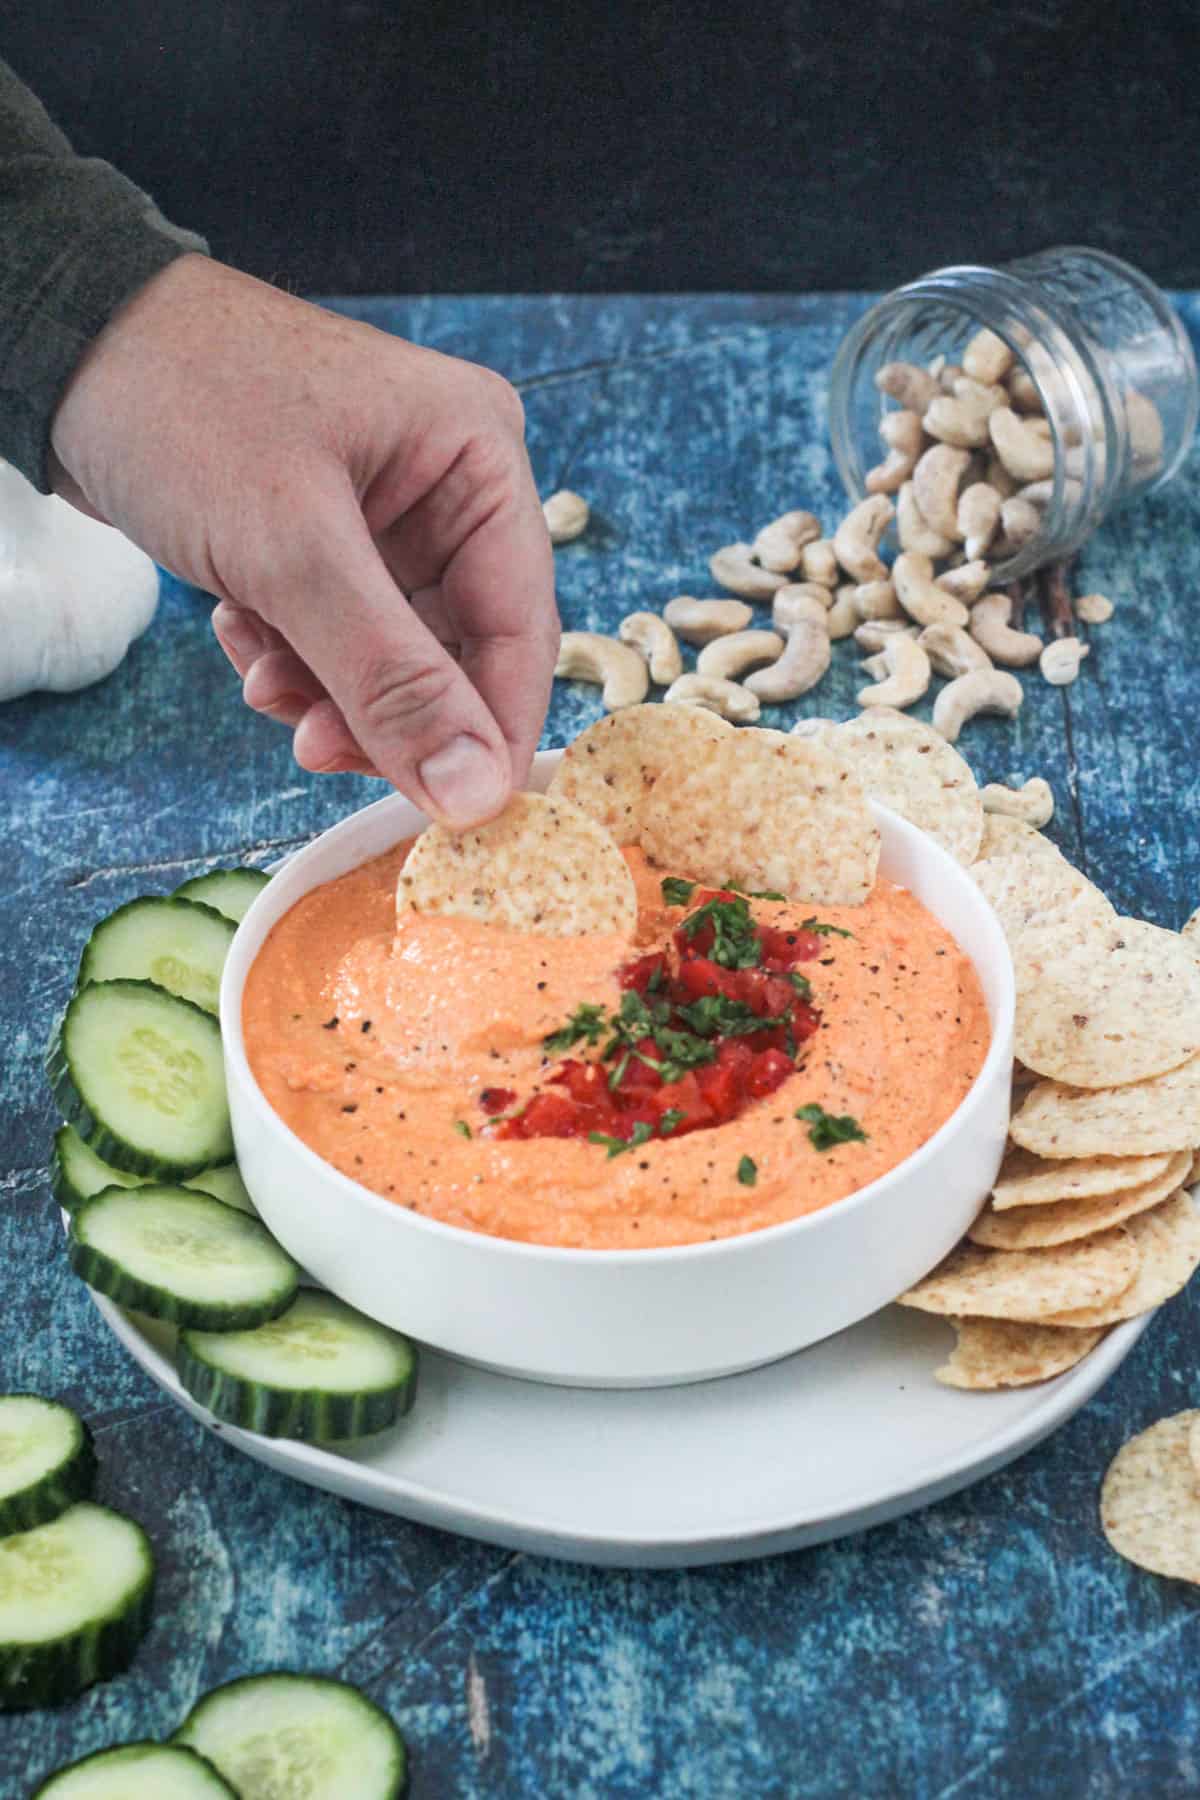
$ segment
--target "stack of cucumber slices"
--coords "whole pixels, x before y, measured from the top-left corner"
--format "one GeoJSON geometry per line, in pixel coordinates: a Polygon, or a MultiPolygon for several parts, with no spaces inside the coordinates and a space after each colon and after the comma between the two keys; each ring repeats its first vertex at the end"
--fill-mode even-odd
{"type": "Polygon", "coordinates": [[[322,1291],[301,1286],[302,1272],[258,1219],[235,1165],[217,1010],[221,971],[238,922],[268,878],[254,869],[227,869],[190,880],[172,895],[136,898],[105,918],[93,931],[82,956],[76,989],[53,1033],[47,1057],[47,1075],[65,1122],[55,1137],[50,1174],[55,1197],[70,1215],[68,1251],[72,1267],[92,1289],[119,1304],[177,1329],[176,1370],[184,1390],[219,1419],[265,1434],[319,1441],[352,1438],[386,1429],[411,1406],[417,1358],[410,1342],[322,1291]]]}
{"type": "Polygon", "coordinates": [[[405,1742],[389,1716],[358,1690],[334,1679],[275,1672],[236,1680],[202,1696],[168,1745],[144,1741],[103,1750],[51,1775],[35,1792],[32,1800],[169,1800],[365,1800],[399,1800],[405,1789],[407,1762],[405,1742]]]}

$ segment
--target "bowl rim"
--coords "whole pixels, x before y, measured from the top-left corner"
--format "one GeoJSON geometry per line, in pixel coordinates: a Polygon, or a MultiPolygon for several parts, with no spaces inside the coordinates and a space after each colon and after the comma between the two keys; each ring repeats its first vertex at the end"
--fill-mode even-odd
{"type": "MultiPolygon", "coordinates": [[[[1015,1006],[1015,975],[1010,951],[995,911],[962,865],[928,834],[871,797],[867,800],[876,819],[940,868],[978,910],[995,959],[1000,991],[987,1054],[967,1093],[941,1126],[909,1155],[873,1181],[823,1208],[775,1224],[698,1243],[630,1249],[592,1249],[512,1239],[446,1223],[397,1204],[338,1170],[303,1141],[271,1106],[250,1069],[242,1032],[242,992],[257,950],[239,975],[237,939],[271,892],[269,883],[253,901],[235,935],[222,976],[219,1003],[227,1085],[237,1084],[261,1128],[281,1135],[315,1175],[333,1184],[344,1198],[446,1243],[520,1263],[547,1263],[564,1267],[664,1267],[717,1256],[749,1255],[786,1237],[829,1228],[829,1221],[869,1207],[902,1178],[909,1178],[940,1153],[946,1142],[971,1124],[1001,1064],[1011,1064],[1015,1006]]],[[[394,791],[323,829],[286,859],[287,870],[298,866],[330,838],[371,812],[407,807],[424,817],[404,795],[394,791]]],[[[562,755],[561,746],[539,752],[534,766],[545,768],[562,755]]],[[[405,827],[392,842],[413,833],[405,827]]]]}

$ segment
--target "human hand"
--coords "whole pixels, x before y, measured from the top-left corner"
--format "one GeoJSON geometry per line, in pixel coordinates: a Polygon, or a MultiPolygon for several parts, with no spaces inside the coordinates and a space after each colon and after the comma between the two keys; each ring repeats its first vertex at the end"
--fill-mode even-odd
{"type": "Polygon", "coordinates": [[[57,411],[52,429],[54,487],[68,500],[122,530],[171,571],[219,596],[213,626],[252,707],[293,728],[295,759],[309,770],[380,773],[432,815],[460,827],[494,814],[526,774],[546,711],[558,638],[551,549],[523,445],[521,404],[507,382],[487,370],[416,346],[317,308],[201,256],[185,256],[152,278],[109,322],[80,361],[57,411]]]}

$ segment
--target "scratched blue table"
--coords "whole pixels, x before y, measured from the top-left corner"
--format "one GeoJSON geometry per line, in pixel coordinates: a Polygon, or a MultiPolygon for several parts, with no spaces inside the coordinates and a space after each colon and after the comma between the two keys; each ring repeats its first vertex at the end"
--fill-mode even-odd
{"type": "MultiPolygon", "coordinates": [[[[90,923],[120,902],[231,859],[264,863],[373,797],[361,777],[307,777],[290,763],[287,735],[239,705],[237,683],[210,635],[205,597],[168,579],[156,623],[108,682],[76,696],[40,696],[0,708],[0,1024],[0,1386],[61,1396],[92,1422],[103,1463],[101,1495],[145,1523],[161,1568],[154,1624],[130,1671],[58,1711],[0,1718],[0,1795],[18,1797],[54,1765],[117,1739],[170,1733],[201,1690],[239,1674],[280,1666],[346,1675],[395,1714],[412,1746],[414,1800],[530,1795],[583,1800],[742,1796],[1174,1796],[1200,1791],[1200,1711],[1195,1593],[1133,1570],[1108,1551],[1096,1523],[1097,1483],[1118,1443],[1160,1415],[1200,1402],[1200,1297],[1183,1297],[1161,1316],[1101,1395],[1052,1439],[1010,1468],[934,1508],[852,1540],[766,1562],[690,1573],[603,1573],[499,1551],[375,1513],[295,1484],[236,1454],[168,1404],[104,1329],[66,1262],[44,1171],[53,1118],[40,1074],[42,1047],[90,923]]],[[[706,554],[792,505],[836,516],[839,491],[826,446],[825,371],[861,296],[338,301],[346,312],[505,371],[522,391],[539,489],[577,487],[595,508],[588,537],[557,553],[561,609],[567,626],[611,628],[627,609],[710,588],[706,554]]],[[[1200,900],[1197,607],[1200,584],[1200,464],[1195,455],[1171,489],[1113,521],[1087,549],[1080,577],[1117,601],[1073,690],[1052,690],[1033,677],[1018,723],[976,721],[963,744],[981,780],[1048,775],[1059,805],[1052,833],[1122,908],[1177,926],[1200,900]]],[[[558,684],[544,742],[561,742],[598,713],[595,690],[558,684]]],[[[844,645],[821,692],[780,713],[853,711],[854,655],[844,645]]],[[[1195,332],[1200,302],[1180,300],[1195,332]]]]}

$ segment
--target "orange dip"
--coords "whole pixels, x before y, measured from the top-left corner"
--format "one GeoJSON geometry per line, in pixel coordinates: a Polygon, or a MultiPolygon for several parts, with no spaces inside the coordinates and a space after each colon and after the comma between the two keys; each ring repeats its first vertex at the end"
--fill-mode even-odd
{"type": "Polygon", "coordinates": [[[882,880],[859,908],[752,901],[755,920],[795,930],[811,914],[854,935],[824,937],[819,960],[803,963],[822,1022],[782,1085],[729,1122],[674,1138],[657,1138],[613,1157],[587,1140],[551,1137],[499,1141],[483,1135],[479,1094],[488,1087],[515,1090],[522,1103],[538,1090],[551,1064],[541,1042],[587,1000],[615,1011],[621,999],[616,970],[642,946],[657,944],[682,915],[661,902],[661,876],[635,848],[624,851],[639,892],[637,944],[615,937],[550,938],[454,918],[395,913],[396,880],[408,846],[402,845],[303,897],[274,928],[246,979],[242,1020],[250,1066],[269,1103],[297,1136],[334,1167],[395,1203],[449,1224],[529,1242],[597,1249],[658,1247],[710,1240],[768,1226],[823,1208],[879,1177],[919,1147],[957,1108],[983,1063],[991,1033],[976,973],[947,932],[909,892],[882,880]],[[867,1138],[818,1151],[794,1111],[814,1101],[832,1115],[852,1114],[867,1138]],[[738,1181],[739,1162],[749,1155],[758,1171],[752,1188],[738,1181]]]}

